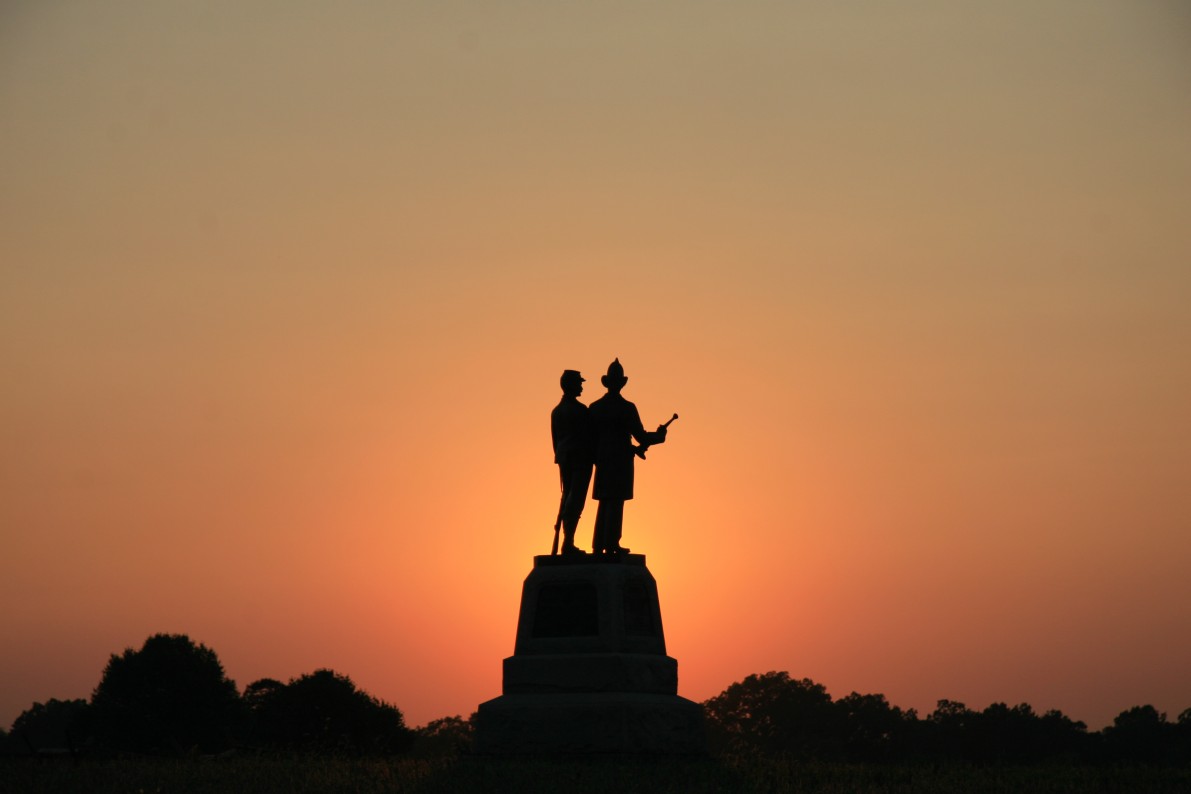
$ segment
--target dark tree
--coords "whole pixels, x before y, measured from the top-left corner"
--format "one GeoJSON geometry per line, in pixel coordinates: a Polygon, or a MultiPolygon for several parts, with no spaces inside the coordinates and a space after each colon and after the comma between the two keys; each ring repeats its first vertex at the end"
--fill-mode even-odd
{"type": "Polygon", "coordinates": [[[256,712],[272,695],[285,688],[285,684],[275,679],[269,678],[262,678],[248,685],[245,689],[243,696],[243,700],[251,712],[256,712]]]}
{"type": "Polygon", "coordinates": [[[1047,754],[1046,749],[1042,744],[1041,723],[1031,706],[1023,703],[1011,708],[1006,703],[993,703],[973,719],[969,744],[972,753],[978,760],[1008,762],[1030,762],[1039,760],[1047,754]]]}
{"type": "Polygon", "coordinates": [[[992,703],[982,713],[970,710],[962,703],[941,699],[936,709],[926,720],[920,743],[921,754],[930,757],[986,762],[1035,763],[1045,761],[1076,761],[1091,752],[1091,741],[1084,723],[1073,721],[1058,711],[1051,710],[1040,718],[1029,705],[1024,703],[1011,707],[1004,703],[992,703]]]}
{"type": "Polygon", "coordinates": [[[466,720],[459,716],[450,716],[434,720],[419,728],[415,729],[416,739],[412,752],[421,757],[452,757],[467,753],[471,749],[474,726],[474,713],[471,719],[466,720]]]}
{"type": "Polygon", "coordinates": [[[241,711],[240,701],[234,683],[228,679],[214,651],[181,635],[157,634],[147,639],[140,650],[126,649],[122,655],[112,655],[92,698],[95,735],[101,745],[113,750],[149,753],[180,753],[197,749],[206,752],[228,748],[241,711]]]}
{"type": "Polygon", "coordinates": [[[924,738],[923,749],[927,755],[945,758],[966,758],[971,756],[971,728],[977,714],[968,709],[964,703],[945,699],[937,701],[936,710],[926,717],[928,729],[924,738]]]}
{"type": "Polygon", "coordinates": [[[845,755],[852,760],[884,760],[901,756],[907,752],[913,724],[917,722],[917,714],[913,710],[905,711],[889,704],[883,694],[861,694],[854,692],[835,701],[834,705],[838,715],[837,721],[842,731],[842,748],[845,755]]]}
{"type": "Polygon", "coordinates": [[[1047,758],[1072,762],[1085,757],[1092,749],[1092,739],[1084,722],[1071,719],[1058,710],[1049,710],[1038,721],[1039,736],[1047,758]]]}
{"type": "Polygon", "coordinates": [[[1179,715],[1175,727],[1176,760],[1182,763],[1191,764],[1191,708],[1183,710],[1179,715]]]}
{"type": "Polygon", "coordinates": [[[1116,760],[1150,763],[1175,760],[1179,754],[1177,750],[1178,727],[1167,721],[1166,714],[1159,712],[1152,704],[1131,708],[1119,714],[1112,724],[1103,731],[1106,751],[1109,757],[1116,760]]]}
{"type": "Polygon", "coordinates": [[[399,752],[412,742],[413,734],[405,725],[400,710],[358,689],[350,678],[326,669],[321,669],[283,684],[269,678],[252,683],[245,691],[245,701],[249,704],[254,739],[260,746],[277,749],[354,754],[399,752]]]}
{"type": "Polygon", "coordinates": [[[13,723],[8,745],[11,752],[20,753],[35,753],[53,750],[65,750],[76,753],[90,736],[90,708],[84,699],[65,701],[51,699],[44,704],[38,702],[20,714],[13,723]]]}
{"type": "Polygon", "coordinates": [[[806,757],[829,757],[837,752],[839,741],[836,715],[829,695],[824,687],[808,679],[792,680],[787,672],[772,672],[762,675],[750,675],[704,703],[708,726],[709,746],[714,750],[731,753],[756,753],[806,757]]]}

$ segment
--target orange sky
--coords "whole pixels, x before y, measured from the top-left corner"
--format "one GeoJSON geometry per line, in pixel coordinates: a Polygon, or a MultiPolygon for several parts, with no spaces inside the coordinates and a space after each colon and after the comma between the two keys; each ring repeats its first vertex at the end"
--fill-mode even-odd
{"type": "MultiPolygon", "coordinates": [[[[1178,2],[827,3],[320,3],[290,2],[6,4],[0,12],[0,564],[0,726],[37,700],[89,696],[109,655],[160,631],[185,633],[215,649],[237,685],[331,667],[404,710],[411,724],[471,710],[500,691],[500,660],[512,651],[519,591],[534,554],[548,551],[558,495],[547,425],[562,368],[582,369],[596,398],[599,374],[619,355],[647,426],[682,415],[639,472],[638,498],[627,506],[625,544],[648,555],[683,696],[702,701],[749,674],[781,669],[822,682],[834,696],[871,691],[927,713],[940,698],[1058,708],[1098,729],[1126,707],[1149,702],[1173,716],[1191,705],[1191,311],[1191,13],[1178,2]]],[[[590,545],[591,508],[579,536],[590,545]]]]}

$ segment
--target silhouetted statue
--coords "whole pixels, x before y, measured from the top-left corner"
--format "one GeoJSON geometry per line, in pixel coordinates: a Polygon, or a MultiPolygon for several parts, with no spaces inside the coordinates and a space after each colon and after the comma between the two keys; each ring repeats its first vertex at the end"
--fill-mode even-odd
{"type": "Polygon", "coordinates": [[[556,522],[552,555],[558,552],[558,535],[560,523],[563,529],[562,554],[567,555],[581,555],[586,553],[574,545],[575,532],[586,501],[588,489],[592,476],[593,452],[587,407],[576,398],[582,393],[584,380],[578,371],[565,369],[559,381],[564,395],[551,414],[551,429],[555,459],[559,467],[561,490],[560,507],[556,522]]]}
{"type": "Polygon", "coordinates": [[[601,381],[608,393],[591,404],[588,412],[595,452],[595,479],[593,497],[598,503],[593,549],[595,553],[627,553],[629,549],[621,547],[624,502],[633,498],[634,455],[644,456],[644,452],[649,446],[664,443],[666,436],[666,425],[660,425],[656,432],[645,432],[636,406],[619,394],[627,382],[622,365],[616,358],[601,381]],[[634,447],[633,438],[642,446],[634,447]]]}

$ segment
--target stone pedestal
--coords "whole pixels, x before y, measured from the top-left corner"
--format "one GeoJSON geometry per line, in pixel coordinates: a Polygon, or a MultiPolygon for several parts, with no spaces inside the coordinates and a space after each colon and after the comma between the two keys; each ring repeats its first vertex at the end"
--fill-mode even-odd
{"type": "Polygon", "coordinates": [[[514,655],[504,660],[503,695],[478,706],[475,747],[478,753],[499,754],[618,753],[698,754],[704,751],[702,707],[677,695],[677,661],[666,654],[657,587],[642,555],[578,557],[535,556],[534,568],[524,583],[514,655]]]}

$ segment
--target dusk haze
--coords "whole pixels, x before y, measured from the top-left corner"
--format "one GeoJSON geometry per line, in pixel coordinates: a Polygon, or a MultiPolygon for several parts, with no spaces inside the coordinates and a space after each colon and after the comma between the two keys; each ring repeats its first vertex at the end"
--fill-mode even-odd
{"type": "MultiPolygon", "coordinates": [[[[0,5],[0,728],[39,700],[90,698],[110,657],[165,632],[211,647],[237,686],[330,668],[402,711],[409,726],[471,712],[501,692],[501,660],[513,654],[523,580],[552,542],[560,497],[550,426],[564,369],[583,373],[585,405],[604,395],[599,380],[617,358],[646,430],[681,416],[635,469],[636,493],[623,507],[623,545],[648,556],[681,698],[700,704],[746,676],[779,670],[823,684],[833,696],[872,692],[925,716],[944,698],[981,710],[995,701],[1058,710],[1098,731],[1129,707],[1150,703],[1173,721],[1191,699],[1191,4],[1114,0],[556,3],[262,1],[17,3],[0,5]]],[[[574,541],[590,552],[597,504],[589,500],[574,541]]]]}

